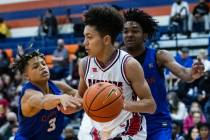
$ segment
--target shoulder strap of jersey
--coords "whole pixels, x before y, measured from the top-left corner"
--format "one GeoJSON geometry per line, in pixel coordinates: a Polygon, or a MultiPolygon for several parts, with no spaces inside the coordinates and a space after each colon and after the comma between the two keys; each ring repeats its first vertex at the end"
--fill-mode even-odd
{"type": "Polygon", "coordinates": [[[89,69],[90,65],[90,60],[91,58],[87,56],[88,57],[84,57],[81,61],[83,62],[81,62],[82,64],[82,72],[83,70],[84,79],[86,79],[89,69]]]}

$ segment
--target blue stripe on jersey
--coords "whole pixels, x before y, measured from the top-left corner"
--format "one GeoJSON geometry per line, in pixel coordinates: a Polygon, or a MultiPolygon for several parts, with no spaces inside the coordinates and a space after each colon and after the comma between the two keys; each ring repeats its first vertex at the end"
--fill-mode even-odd
{"type": "MultiPolygon", "coordinates": [[[[64,115],[55,108],[51,110],[45,110],[43,109],[38,113],[32,117],[25,117],[22,115],[21,108],[21,104],[20,104],[22,96],[24,95],[25,90],[30,89],[36,90],[42,92],[38,87],[29,82],[24,85],[20,96],[19,103],[18,111],[19,127],[17,134],[15,139],[19,140],[20,139],[23,137],[23,138],[33,140],[60,140],[60,136],[64,127],[64,115]]],[[[56,95],[60,95],[61,93],[61,91],[53,84],[54,83],[50,81],[48,82],[50,90],[56,95]]]]}

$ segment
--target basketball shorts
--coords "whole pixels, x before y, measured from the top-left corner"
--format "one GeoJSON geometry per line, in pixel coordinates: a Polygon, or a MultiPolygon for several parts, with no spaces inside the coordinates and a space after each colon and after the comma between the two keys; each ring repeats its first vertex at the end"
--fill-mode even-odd
{"type": "Polygon", "coordinates": [[[171,140],[171,138],[172,132],[170,131],[172,131],[170,127],[165,127],[167,128],[161,128],[154,130],[156,131],[152,130],[154,131],[148,133],[147,140],[171,140]]]}
{"type": "MultiPolygon", "coordinates": [[[[146,140],[147,135],[146,126],[146,121],[145,117],[137,115],[139,114],[137,112],[132,118],[122,123],[117,127],[112,130],[107,138],[109,140],[146,140]]],[[[101,140],[101,135],[99,131],[95,128],[93,126],[90,119],[88,120],[85,116],[82,121],[81,127],[79,132],[78,135],[78,139],[81,140],[101,140]]]]}

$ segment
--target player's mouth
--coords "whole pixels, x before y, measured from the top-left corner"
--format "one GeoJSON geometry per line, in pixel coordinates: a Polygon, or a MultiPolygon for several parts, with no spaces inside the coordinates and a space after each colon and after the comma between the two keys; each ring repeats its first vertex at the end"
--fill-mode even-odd
{"type": "Polygon", "coordinates": [[[49,72],[46,70],[45,70],[40,74],[44,77],[49,76],[49,72]]]}
{"type": "Polygon", "coordinates": [[[126,41],[126,44],[129,45],[135,45],[135,41],[126,41]]]}
{"type": "Polygon", "coordinates": [[[85,49],[87,54],[89,51],[90,53],[90,49],[85,49]]]}

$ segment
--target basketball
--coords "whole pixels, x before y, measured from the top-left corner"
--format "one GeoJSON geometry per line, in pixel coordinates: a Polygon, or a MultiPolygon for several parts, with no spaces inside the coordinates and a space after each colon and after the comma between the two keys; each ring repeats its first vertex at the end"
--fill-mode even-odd
{"type": "Polygon", "coordinates": [[[83,107],[88,116],[94,120],[98,122],[107,122],[112,120],[116,118],[120,113],[123,107],[123,96],[120,88],[114,85],[107,82],[99,82],[101,83],[97,83],[89,87],[86,91],[83,98],[83,107]]]}

